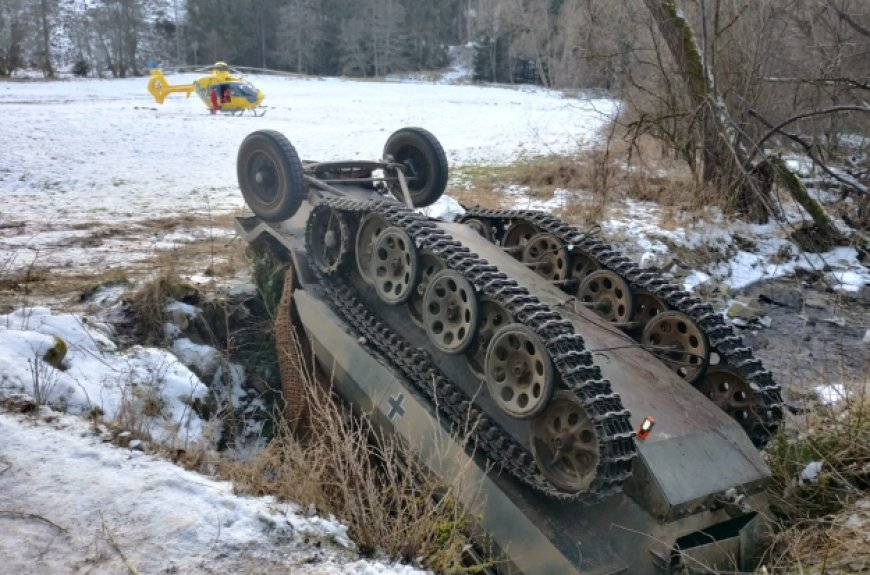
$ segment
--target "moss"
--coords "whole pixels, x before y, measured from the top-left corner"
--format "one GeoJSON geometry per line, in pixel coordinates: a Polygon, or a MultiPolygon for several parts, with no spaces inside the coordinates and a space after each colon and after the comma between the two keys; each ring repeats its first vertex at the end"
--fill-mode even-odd
{"type": "Polygon", "coordinates": [[[43,358],[45,362],[57,369],[63,369],[62,365],[67,352],[67,345],[64,339],[58,336],[54,336],[54,345],[44,354],[43,358]]]}

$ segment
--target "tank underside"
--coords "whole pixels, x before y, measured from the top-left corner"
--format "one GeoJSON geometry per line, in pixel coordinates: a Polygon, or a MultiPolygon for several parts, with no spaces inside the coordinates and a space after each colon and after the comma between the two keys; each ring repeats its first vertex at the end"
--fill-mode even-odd
{"type": "Polygon", "coordinates": [[[452,485],[501,555],[498,572],[535,574],[739,572],[754,566],[762,531],[769,472],[758,451],[776,430],[783,415],[778,385],[710,305],[638,266],[590,234],[542,213],[471,209],[458,224],[433,220],[409,207],[431,205],[444,191],[448,178],[446,154],[432,134],[419,128],[405,128],[389,136],[381,162],[301,162],[289,141],[276,131],[249,134],[240,148],[237,168],[243,196],[257,216],[237,220],[248,242],[263,247],[295,270],[295,305],[318,362],[345,401],[402,437],[433,473],[452,485]]]}
{"type": "MultiPolygon", "coordinates": [[[[656,432],[638,446],[631,473],[619,492],[593,500],[564,500],[523,483],[480,450],[470,451],[451,439],[457,431],[425,392],[408,383],[407,365],[420,361],[419,350],[427,344],[402,307],[383,308],[359,279],[341,289],[328,285],[311,266],[301,232],[307,223],[305,209],[295,219],[275,225],[254,218],[240,219],[239,225],[251,243],[264,243],[296,268],[300,284],[294,295],[302,323],[324,372],[334,374],[335,387],[344,398],[407,440],[431,470],[444,479],[452,477],[465,504],[481,517],[481,525],[507,560],[501,572],[534,574],[607,573],[671,573],[676,565],[685,565],[702,574],[706,568],[737,571],[754,567],[764,520],[757,511],[766,509],[764,489],[770,473],[738,424],[642,350],[630,354],[621,349],[618,361],[596,361],[632,415],[632,424],[639,424],[646,414],[656,415],[656,432]],[[723,495],[732,488],[745,497],[739,510],[723,495]]],[[[565,296],[535,280],[536,275],[514,260],[499,257],[497,246],[477,246],[484,256],[499,262],[499,269],[532,286],[534,294],[549,305],[558,306],[565,296]]],[[[570,319],[592,350],[618,346],[626,337],[592,317],[566,310],[559,314],[570,319]]],[[[505,418],[498,419],[514,440],[527,443],[526,429],[505,418]]],[[[436,367],[443,375],[462,370],[461,359],[441,360],[436,367]]],[[[467,226],[439,223],[455,237],[466,238],[467,226]]],[[[478,382],[465,379],[463,392],[485,397],[478,382]]]]}

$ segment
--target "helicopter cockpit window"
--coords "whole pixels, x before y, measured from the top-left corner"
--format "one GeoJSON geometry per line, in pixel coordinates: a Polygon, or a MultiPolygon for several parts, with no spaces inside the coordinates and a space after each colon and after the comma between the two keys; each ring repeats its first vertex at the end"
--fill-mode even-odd
{"type": "Polygon", "coordinates": [[[239,83],[234,86],[237,95],[244,97],[250,101],[255,102],[257,98],[257,90],[249,83],[239,83]]]}

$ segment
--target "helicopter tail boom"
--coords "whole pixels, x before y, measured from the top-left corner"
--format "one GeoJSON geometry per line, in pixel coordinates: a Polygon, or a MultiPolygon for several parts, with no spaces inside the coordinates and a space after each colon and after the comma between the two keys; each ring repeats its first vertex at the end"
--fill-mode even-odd
{"type": "Polygon", "coordinates": [[[151,76],[147,88],[158,104],[162,104],[167,96],[172,93],[184,93],[189,97],[196,87],[192,84],[178,85],[171,85],[166,79],[160,69],[152,69],[150,73],[151,76]]]}

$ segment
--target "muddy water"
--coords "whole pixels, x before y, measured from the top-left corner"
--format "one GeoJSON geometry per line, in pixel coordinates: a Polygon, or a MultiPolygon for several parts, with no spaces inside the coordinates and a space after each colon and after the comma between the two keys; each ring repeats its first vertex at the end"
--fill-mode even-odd
{"type": "Polygon", "coordinates": [[[870,286],[855,294],[842,294],[833,292],[820,283],[794,277],[760,283],[743,290],[742,294],[751,298],[770,320],[770,327],[756,326],[737,330],[747,345],[752,347],[785,390],[786,397],[796,398],[820,385],[844,384],[850,385],[867,383],[870,378],[870,344],[863,341],[865,334],[870,328],[870,286]]]}

